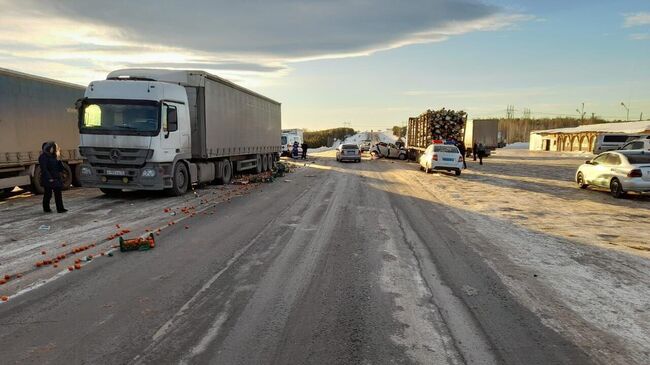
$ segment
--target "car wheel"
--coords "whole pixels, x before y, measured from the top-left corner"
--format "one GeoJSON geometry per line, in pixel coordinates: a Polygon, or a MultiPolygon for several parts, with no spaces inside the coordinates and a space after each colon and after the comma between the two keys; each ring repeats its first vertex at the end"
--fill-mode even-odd
{"type": "Polygon", "coordinates": [[[617,198],[621,198],[626,194],[623,190],[623,186],[622,185],[618,179],[614,178],[610,183],[610,191],[613,197],[617,198]]]}
{"type": "Polygon", "coordinates": [[[577,183],[580,189],[585,189],[589,186],[585,182],[583,174],[580,171],[577,175],[576,179],[576,183],[577,183]]]}
{"type": "Polygon", "coordinates": [[[425,172],[428,174],[432,173],[432,170],[429,166],[428,164],[425,168],[425,172]]]}
{"type": "Polygon", "coordinates": [[[400,154],[398,157],[399,160],[406,160],[406,154],[400,154]]]}
{"type": "Polygon", "coordinates": [[[459,169],[454,171],[456,176],[462,175],[461,174],[461,170],[459,169]]]}

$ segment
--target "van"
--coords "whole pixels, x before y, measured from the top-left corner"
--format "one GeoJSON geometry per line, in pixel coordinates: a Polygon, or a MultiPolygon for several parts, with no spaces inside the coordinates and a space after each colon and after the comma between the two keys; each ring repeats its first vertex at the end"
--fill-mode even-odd
{"type": "Polygon", "coordinates": [[[650,135],[641,135],[619,134],[602,134],[597,137],[594,146],[593,154],[599,154],[606,151],[617,150],[628,142],[639,139],[650,138],[650,135]]]}
{"type": "MultiPolygon", "coordinates": [[[[294,142],[298,142],[299,146],[301,146],[303,142],[302,136],[296,134],[290,133],[281,133],[281,145],[282,147],[281,156],[291,156],[291,152],[293,147],[294,142]]],[[[302,154],[302,149],[303,148],[299,147],[299,154],[302,154]]]]}

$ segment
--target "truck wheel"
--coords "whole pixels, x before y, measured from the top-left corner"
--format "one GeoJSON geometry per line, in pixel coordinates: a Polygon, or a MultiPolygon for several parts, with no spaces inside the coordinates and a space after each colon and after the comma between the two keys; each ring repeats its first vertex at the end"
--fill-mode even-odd
{"type": "Polygon", "coordinates": [[[182,195],[186,193],[190,182],[190,177],[186,166],[183,162],[178,162],[174,168],[174,171],[172,177],[172,188],[167,190],[168,194],[172,196],[178,196],[182,195]]]}
{"type": "Polygon", "coordinates": [[[230,161],[229,160],[225,160],[220,162],[221,168],[221,177],[217,179],[217,183],[220,184],[226,185],[230,184],[230,182],[232,178],[232,165],[230,161]]]}
{"type": "Polygon", "coordinates": [[[29,188],[33,194],[43,194],[44,192],[44,187],[42,186],[41,177],[42,172],[41,171],[40,165],[36,165],[33,176],[31,178],[31,184],[29,188]]]}
{"type": "Polygon", "coordinates": [[[73,175],[72,184],[75,187],[81,187],[81,183],[80,179],[81,173],[81,164],[78,164],[74,165],[73,175]]]}
{"type": "Polygon", "coordinates": [[[256,173],[258,174],[262,172],[263,171],[262,162],[262,155],[259,155],[259,153],[256,157],[256,173]]]}
{"type": "Polygon", "coordinates": [[[273,168],[274,162],[274,158],[272,154],[267,154],[267,171],[271,171],[273,168]]]}
{"type": "Polygon", "coordinates": [[[70,167],[67,163],[63,163],[64,170],[62,174],[63,186],[63,190],[68,190],[72,184],[73,180],[73,176],[72,171],[70,167]]]}
{"type": "Polygon", "coordinates": [[[104,194],[108,196],[113,197],[120,195],[122,193],[122,189],[101,188],[100,188],[100,191],[104,194]]]}
{"type": "Polygon", "coordinates": [[[262,171],[265,172],[267,171],[268,165],[268,158],[266,154],[262,155],[262,171]]]}

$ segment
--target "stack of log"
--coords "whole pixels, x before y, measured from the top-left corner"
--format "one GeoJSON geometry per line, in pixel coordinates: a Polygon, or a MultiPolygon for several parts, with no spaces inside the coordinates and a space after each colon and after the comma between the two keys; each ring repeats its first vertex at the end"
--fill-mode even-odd
{"type": "Polygon", "coordinates": [[[408,137],[409,141],[409,145],[421,147],[425,147],[432,143],[433,140],[441,140],[445,141],[454,140],[462,140],[467,117],[467,113],[463,111],[457,111],[443,108],[439,110],[428,110],[417,117],[409,118],[408,137]]]}

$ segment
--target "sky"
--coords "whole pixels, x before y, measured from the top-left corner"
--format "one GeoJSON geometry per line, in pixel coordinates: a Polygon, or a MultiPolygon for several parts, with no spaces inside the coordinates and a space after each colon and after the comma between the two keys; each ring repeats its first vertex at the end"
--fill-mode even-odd
{"type": "Polygon", "coordinates": [[[201,69],[221,76],[282,102],[283,128],[320,129],[347,126],[360,130],[381,129],[400,124],[428,109],[450,108],[466,110],[471,118],[505,117],[508,105],[514,105],[516,118],[529,108],[533,117],[596,115],[608,119],[627,119],[627,106],[631,120],[650,119],[650,0],[544,0],[373,0],[292,1],[288,0],[192,1],[0,0],[0,67],[85,85],[103,78],[112,70],[133,67],[201,69]]]}

